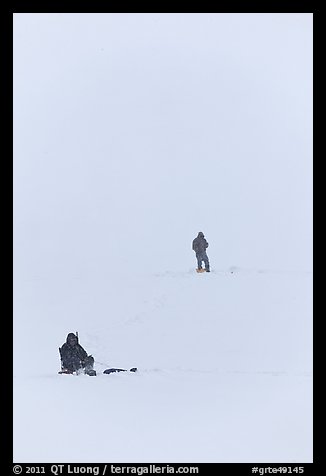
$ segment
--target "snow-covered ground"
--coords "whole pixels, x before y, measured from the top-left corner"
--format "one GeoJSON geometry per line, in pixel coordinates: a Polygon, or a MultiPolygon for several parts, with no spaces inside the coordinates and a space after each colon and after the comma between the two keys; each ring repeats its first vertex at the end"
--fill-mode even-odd
{"type": "Polygon", "coordinates": [[[14,386],[14,462],[312,462],[312,14],[20,14],[14,14],[14,386]],[[95,359],[96,377],[59,375],[59,349],[69,332],[79,332],[80,343],[95,359]],[[212,273],[197,274],[191,243],[200,230],[207,236],[212,273]],[[102,374],[105,367],[138,367],[138,373],[102,374]]]}
{"type": "Polygon", "coordinates": [[[198,275],[194,270],[159,272],[155,274],[117,273],[100,281],[63,279],[56,283],[56,293],[54,297],[45,281],[36,279],[20,283],[16,290],[15,357],[14,392],[14,461],[36,462],[312,462],[312,367],[311,274],[307,272],[293,272],[265,270],[216,270],[211,273],[198,275]],[[64,342],[67,332],[79,330],[80,343],[95,357],[98,377],[58,375],[59,357],[57,349],[64,342]],[[102,374],[108,366],[138,367],[139,373],[102,374]],[[58,304],[62,301],[68,303],[62,316],[58,304]]]}

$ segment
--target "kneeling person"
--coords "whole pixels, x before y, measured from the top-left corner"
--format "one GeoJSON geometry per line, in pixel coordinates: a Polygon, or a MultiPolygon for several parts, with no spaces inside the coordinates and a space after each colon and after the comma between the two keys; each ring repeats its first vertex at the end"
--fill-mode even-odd
{"type": "Polygon", "coordinates": [[[93,369],[94,363],[94,359],[92,355],[88,355],[84,348],[79,344],[77,335],[73,333],[69,333],[67,336],[66,341],[59,349],[60,356],[61,360],[61,371],[64,373],[79,373],[83,369],[86,374],[91,375],[96,375],[96,371],[93,369]]]}

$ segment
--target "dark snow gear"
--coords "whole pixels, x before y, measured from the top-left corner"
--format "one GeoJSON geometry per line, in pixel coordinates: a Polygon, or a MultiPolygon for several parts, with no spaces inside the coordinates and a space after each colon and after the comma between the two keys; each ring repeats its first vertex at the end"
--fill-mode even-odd
{"type": "Polygon", "coordinates": [[[95,376],[97,375],[95,370],[93,369],[86,370],[85,368],[85,373],[90,376],[95,376]]]}
{"type": "Polygon", "coordinates": [[[77,372],[84,368],[85,373],[90,375],[94,375],[94,369],[93,371],[94,362],[94,358],[86,352],[80,344],[79,344],[77,335],[70,333],[67,336],[66,341],[59,350],[61,361],[61,370],[66,373],[73,372],[77,372]]]}
{"type": "MultiPolygon", "coordinates": [[[[124,369],[110,368],[103,371],[104,374],[108,374],[118,372],[125,372],[128,370],[124,369]]],[[[128,371],[132,372],[136,372],[137,370],[137,368],[132,368],[128,371]]]]}
{"type": "MultiPolygon", "coordinates": [[[[68,370],[62,369],[64,370],[59,371],[58,374],[68,374],[72,375],[75,374],[80,375],[78,374],[82,371],[81,370],[77,370],[79,371],[75,372],[68,370]]],[[[96,376],[97,374],[95,370],[93,369],[91,369],[87,371],[83,369],[82,372],[89,376],[96,376]]]]}
{"type": "Polygon", "coordinates": [[[192,249],[195,251],[197,260],[198,268],[199,270],[202,269],[202,263],[203,261],[205,265],[205,269],[208,273],[210,271],[209,260],[207,255],[206,250],[209,245],[202,232],[199,232],[197,237],[193,240],[192,245],[192,249]]]}

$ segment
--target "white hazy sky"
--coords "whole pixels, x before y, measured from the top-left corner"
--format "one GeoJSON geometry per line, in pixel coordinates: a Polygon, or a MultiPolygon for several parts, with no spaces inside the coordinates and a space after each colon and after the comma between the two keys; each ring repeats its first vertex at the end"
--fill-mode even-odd
{"type": "Polygon", "coordinates": [[[14,14],[14,461],[233,462],[312,462],[312,86],[313,14],[66,14],[14,14]],[[95,356],[98,378],[58,376],[59,350],[68,332],[78,330],[83,347],[95,356]],[[190,244],[200,230],[207,236],[212,273],[195,274],[196,260],[190,244]],[[107,377],[101,373],[106,366],[139,367],[139,373],[107,377]],[[92,440],[83,437],[85,426],[92,440]]]}
{"type": "Polygon", "coordinates": [[[159,269],[188,268],[195,264],[190,243],[200,229],[207,235],[212,267],[223,268],[231,265],[293,269],[312,269],[312,50],[313,14],[148,14],[59,14],[14,14],[14,252],[16,277],[54,275],[73,276],[105,272],[114,266],[159,269]]]}

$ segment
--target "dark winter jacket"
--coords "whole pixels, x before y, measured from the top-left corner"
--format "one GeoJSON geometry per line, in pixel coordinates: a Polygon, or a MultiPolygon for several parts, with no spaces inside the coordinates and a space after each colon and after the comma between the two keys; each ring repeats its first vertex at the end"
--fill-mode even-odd
{"type": "Polygon", "coordinates": [[[193,240],[192,247],[192,249],[197,253],[195,254],[200,254],[204,252],[208,246],[208,242],[206,240],[203,233],[201,232],[199,232],[197,237],[193,240]]]}
{"type": "Polygon", "coordinates": [[[78,338],[75,334],[69,333],[67,336],[66,341],[59,350],[62,364],[62,367],[69,370],[74,371],[78,369],[83,366],[88,355],[87,353],[79,343],[78,338]],[[76,342],[71,342],[74,340],[76,342]]]}

